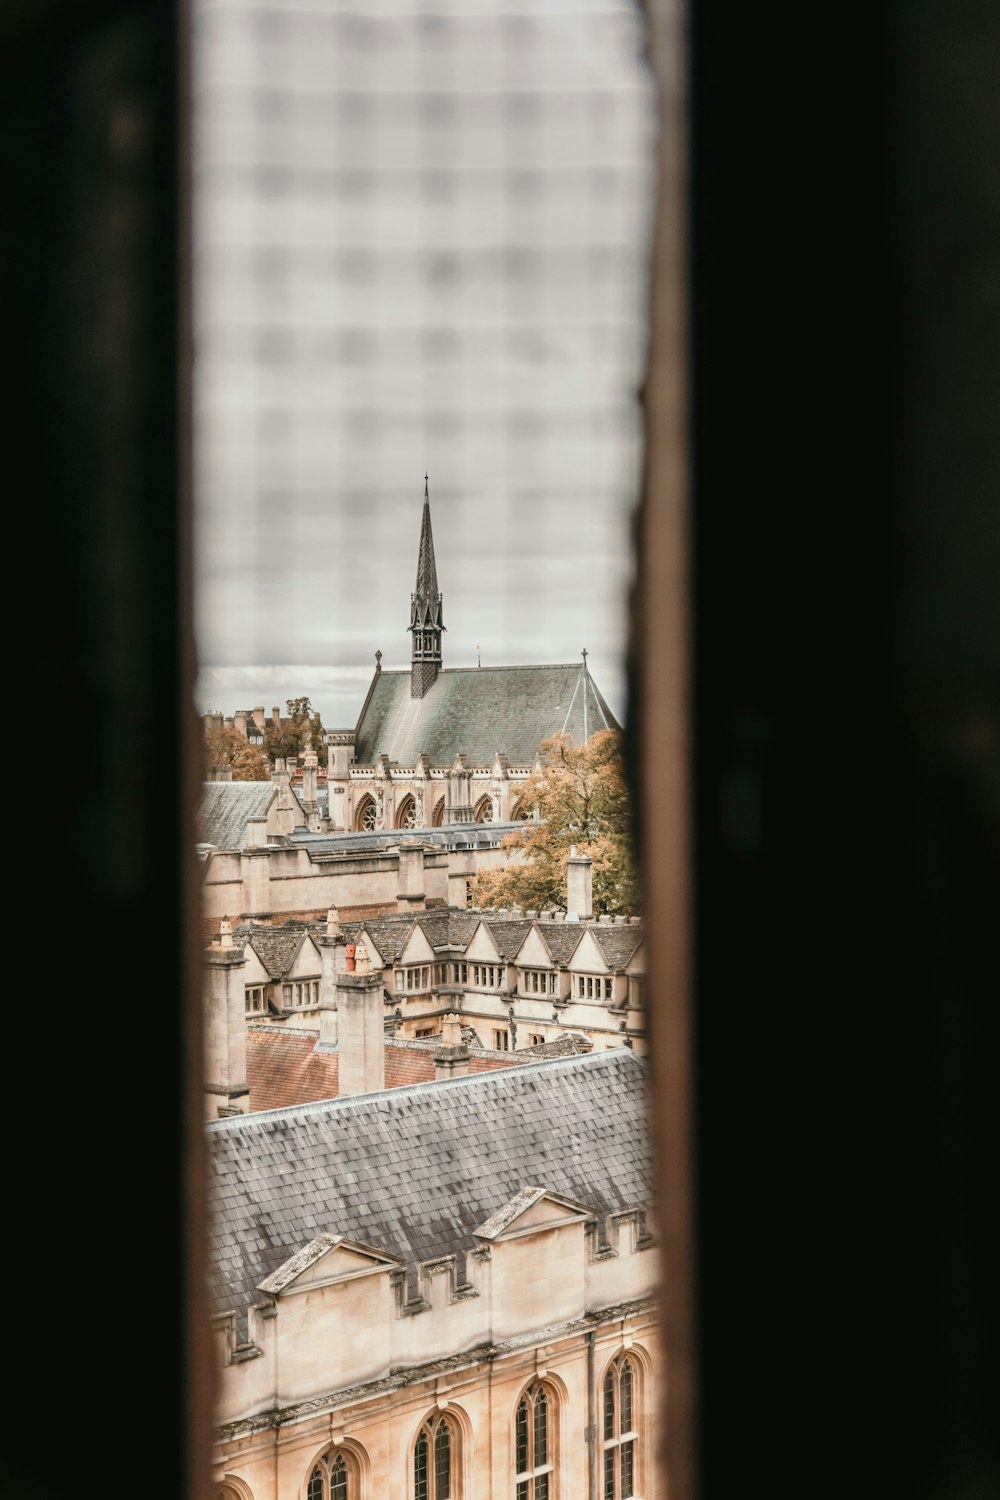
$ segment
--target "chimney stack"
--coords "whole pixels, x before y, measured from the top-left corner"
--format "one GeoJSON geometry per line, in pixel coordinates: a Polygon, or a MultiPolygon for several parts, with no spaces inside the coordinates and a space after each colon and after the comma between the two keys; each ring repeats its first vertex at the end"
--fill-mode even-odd
{"type": "Polygon", "coordinates": [[[571,920],[587,920],[593,918],[593,899],[592,895],[593,875],[593,862],[588,855],[577,854],[577,845],[572,845],[567,863],[567,917],[571,920]]]}
{"type": "Polygon", "coordinates": [[[317,940],[321,958],[320,1013],[319,1046],[333,1046],[338,1040],[337,983],[338,975],[346,970],[346,941],[341,932],[338,911],[334,905],[328,909],[325,931],[317,940]]]}
{"type": "Polygon", "coordinates": [[[337,1028],[339,1056],[339,1094],[343,1096],[381,1091],[385,1086],[383,974],[380,970],[372,970],[368,953],[363,941],[356,945],[354,971],[339,973],[336,977],[337,1028]]]}
{"type": "Polygon", "coordinates": [[[443,1018],[441,1044],[434,1050],[435,1074],[436,1080],[466,1075],[469,1071],[470,1053],[462,1038],[460,1016],[452,1012],[443,1018]]]}
{"type": "Polygon", "coordinates": [[[249,1109],[249,1090],[247,1074],[244,984],[245,951],[233,945],[231,922],[224,916],[220,924],[219,944],[208,949],[205,955],[204,985],[205,1037],[204,1085],[207,1119],[248,1113],[249,1109]]]}
{"type": "Polygon", "coordinates": [[[398,876],[397,911],[425,910],[426,906],[424,868],[425,846],[418,843],[408,843],[400,846],[398,852],[398,876]]]}

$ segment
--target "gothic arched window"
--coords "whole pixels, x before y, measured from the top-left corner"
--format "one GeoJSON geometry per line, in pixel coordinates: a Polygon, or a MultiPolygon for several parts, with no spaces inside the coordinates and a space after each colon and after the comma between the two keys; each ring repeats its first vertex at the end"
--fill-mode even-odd
{"type": "Polygon", "coordinates": [[[360,830],[374,830],[376,826],[377,813],[374,799],[370,796],[366,796],[359,806],[356,823],[356,827],[360,830]]]}
{"type": "Polygon", "coordinates": [[[554,1456],[552,1422],[554,1404],[551,1394],[544,1386],[535,1385],[525,1392],[518,1403],[515,1418],[515,1500],[554,1500],[554,1456]]]}
{"type": "Polygon", "coordinates": [[[637,1366],[629,1357],[620,1357],[609,1366],[604,1378],[602,1431],[603,1445],[603,1500],[627,1500],[636,1494],[638,1441],[637,1366]]]}
{"type": "Polygon", "coordinates": [[[309,1478],[305,1500],[357,1500],[357,1491],[353,1471],[342,1453],[330,1452],[316,1462],[309,1478]]]}
{"type": "Polygon", "coordinates": [[[474,814],[475,821],[478,823],[487,823],[493,821],[493,805],[491,796],[483,796],[476,806],[474,814]]]}
{"type": "Polygon", "coordinates": [[[457,1475],[459,1439],[457,1429],[444,1416],[428,1419],[421,1428],[415,1444],[413,1462],[414,1484],[414,1500],[458,1500],[457,1475]]]}
{"type": "Polygon", "coordinates": [[[402,829],[409,829],[416,827],[416,806],[413,795],[408,795],[400,806],[397,816],[396,827],[402,829]]]}

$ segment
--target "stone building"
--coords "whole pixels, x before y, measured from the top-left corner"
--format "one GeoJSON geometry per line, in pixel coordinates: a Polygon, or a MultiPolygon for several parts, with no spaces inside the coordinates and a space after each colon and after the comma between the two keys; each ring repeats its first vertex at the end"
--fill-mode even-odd
{"type": "Polygon", "coordinates": [[[217,934],[221,918],[277,920],[323,916],[333,904],[347,917],[466,903],[470,882],[478,872],[504,867],[509,857],[500,841],[516,824],[462,824],[409,835],[390,830],[333,834],[310,831],[307,808],[284,766],[278,766],[269,782],[205,782],[196,822],[196,849],[200,858],[202,915],[208,932],[217,934]]]}
{"type": "MultiPolygon", "coordinates": [[[[655,1464],[655,1417],[663,1371],[655,1301],[659,1261],[654,1239],[646,1066],[630,1049],[618,1048],[214,1120],[205,1125],[211,1187],[210,1287],[219,1375],[213,1441],[213,1480],[219,1500],[579,1500],[589,1497],[663,1499],[655,1464]]],[[[356,982],[362,1010],[369,975],[356,982]]]]}
{"type": "Polygon", "coordinates": [[[415,584],[410,600],[410,669],[384,670],[377,650],[375,671],[355,727],[326,733],[330,829],[422,828],[469,822],[505,822],[533,815],[520,801],[519,788],[535,768],[542,740],[565,731],[580,745],[599,729],[621,729],[587,669],[586,650],[580,663],[447,669],[443,664],[443,596],[438,587],[428,488],[426,480],[415,584]]]}
{"type": "Polygon", "coordinates": [[[310,1036],[317,1047],[338,1045],[341,978],[354,972],[358,954],[364,954],[367,971],[378,978],[380,1032],[393,1041],[439,1043],[451,1025],[459,1026],[463,1046],[497,1054],[544,1050],[573,1037],[598,1050],[627,1046],[646,1053],[647,1030],[644,1001],[645,941],[640,920],[594,916],[588,912],[589,858],[571,859],[566,911],[479,910],[474,908],[406,909],[348,921],[331,905],[322,920],[222,920],[205,953],[206,1011],[231,1006],[223,1031],[261,1022],[310,1036]]]}
{"type": "MultiPolygon", "coordinates": [[[[535,769],[542,740],[566,732],[580,745],[598,730],[621,728],[588,670],[585,649],[579,663],[463,668],[446,668],[443,663],[443,596],[438,586],[428,489],[425,485],[415,587],[410,597],[410,668],[383,670],[381,649],[375,652],[375,671],[354,727],[326,732],[326,765],[318,762],[322,746],[309,745],[298,762],[280,763],[304,808],[302,825],[315,832],[427,829],[457,824],[515,822],[534,813],[521,801],[520,788],[535,769]]],[[[224,716],[216,711],[204,716],[206,734],[216,725],[233,727],[253,744],[262,745],[268,722],[261,706],[224,716]]],[[[227,781],[232,771],[225,766],[210,774],[210,781],[227,781]]],[[[275,707],[270,722],[279,729],[284,721],[275,707]]]]}

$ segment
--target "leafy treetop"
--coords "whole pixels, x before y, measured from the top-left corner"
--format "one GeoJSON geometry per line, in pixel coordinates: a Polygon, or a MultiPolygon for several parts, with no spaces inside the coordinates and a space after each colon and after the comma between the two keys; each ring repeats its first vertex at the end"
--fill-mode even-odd
{"type": "Polygon", "coordinates": [[[282,717],[280,728],[270,722],[265,729],[265,750],[272,762],[277,759],[301,759],[308,744],[319,754],[322,749],[325,733],[319,711],[313,711],[309,697],[303,696],[286,700],[287,717],[282,717]]]}
{"type": "Polygon", "coordinates": [[[537,770],[522,784],[519,805],[530,812],[524,826],[505,835],[501,845],[513,855],[506,869],[480,873],[471,884],[471,900],[479,906],[561,909],[566,905],[566,863],[573,846],[593,860],[593,898],[595,914],[637,914],[640,909],[639,881],[632,849],[628,795],[622,758],[621,735],[618,730],[601,730],[578,747],[566,733],[542,741],[537,770]]]}

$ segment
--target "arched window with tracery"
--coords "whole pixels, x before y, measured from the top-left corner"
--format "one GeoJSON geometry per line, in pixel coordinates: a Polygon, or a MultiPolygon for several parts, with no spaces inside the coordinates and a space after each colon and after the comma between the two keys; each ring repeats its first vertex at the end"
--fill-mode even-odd
{"type": "Polygon", "coordinates": [[[406,795],[397,813],[396,824],[397,829],[410,829],[416,827],[416,807],[415,798],[411,795],[406,795]]]}
{"type": "Polygon", "coordinates": [[[602,1403],[603,1471],[603,1500],[627,1500],[636,1495],[638,1478],[638,1364],[627,1356],[621,1356],[608,1367],[604,1378],[602,1403]]]}
{"type": "Polygon", "coordinates": [[[432,821],[432,826],[439,827],[443,825],[445,804],[445,798],[441,797],[435,806],[432,821]]]}
{"type": "Polygon", "coordinates": [[[515,1500],[555,1500],[555,1462],[553,1422],[554,1402],[551,1392],[544,1385],[536,1384],[523,1393],[518,1403],[515,1416],[515,1500]]]}
{"type": "Polygon", "coordinates": [[[355,825],[358,830],[374,830],[376,826],[377,811],[375,801],[370,795],[366,795],[359,805],[356,817],[355,825]]]}
{"type": "Polygon", "coordinates": [[[478,823],[487,823],[493,821],[493,805],[491,796],[485,794],[476,805],[474,812],[474,820],[478,823]]]}
{"type": "Polygon", "coordinates": [[[310,1473],[306,1491],[306,1500],[358,1500],[359,1494],[358,1472],[355,1457],[341,1449],[333,1449],[317,1459],[310,1473]]]}
{"type": "Polygon", "coordinates": [[[436,1416],[425,1422],[418,1433],[413,1455],[414,1500],[458,1500],[458,1486],[459,1436],[457,1427],[444,1416],[436,1416]]]}

